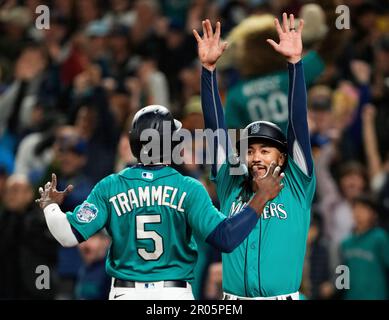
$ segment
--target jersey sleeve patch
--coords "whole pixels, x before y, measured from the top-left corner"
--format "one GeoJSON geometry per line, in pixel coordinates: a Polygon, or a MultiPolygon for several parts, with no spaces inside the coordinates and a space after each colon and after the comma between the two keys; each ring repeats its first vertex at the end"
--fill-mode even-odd
{"type": "Polygon", "coordinates": [[[93,204],[92,203],[84,202],[81,206],[76,215],[77,216],[77,220],[82,223],[89,223],[95,219],[97,217],[98,211],[97,207],[93,204]]]}

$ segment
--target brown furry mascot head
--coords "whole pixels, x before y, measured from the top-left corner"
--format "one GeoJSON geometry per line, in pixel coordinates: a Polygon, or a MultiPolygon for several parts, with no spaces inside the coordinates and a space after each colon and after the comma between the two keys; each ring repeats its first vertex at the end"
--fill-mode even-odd
{"type": "Polygon", "coordinates": [[[274,52],[271,46],[266,43],[266,38],[277,39],[277,33],[274,26],[274,16],[269,14],[263,15],[254,15],[245,19],[230,32],[227,38],[230,47],[220,61],[221,68],[233,65],[237,68],[243,77],[248,77],[256,75],[269,73],[281,69],[285,67],[285,62],[284,58],[274,52]]]}
{"type": "MultiPolygon", "coordinates": [[[[274,21],[275,17],[270,14],[253,15],[243,20],[240,24],[233,28],[226,39],[229,44],[229,48],[224,54],[220,60],[220,68],[224,68],[230,66],[235,66],[243,77],[248,77],[262,75],[285,69],[286,62],[284,58],[275,52],[271,46],[265,40],[270,38],[278,42],[278,36],[275,28],[274,21]]],[[[301,18],[305,20],[305,26],[302,34],[304,45],[306,48],[323,39],[328,30],[325,21],[325,16],[324,12],[320,6],[316,4],[307,4],[302,7],[300,13],[301,18]]],[[[300,20],[296,18],[295,22],[297,27],[300,20]]]]}

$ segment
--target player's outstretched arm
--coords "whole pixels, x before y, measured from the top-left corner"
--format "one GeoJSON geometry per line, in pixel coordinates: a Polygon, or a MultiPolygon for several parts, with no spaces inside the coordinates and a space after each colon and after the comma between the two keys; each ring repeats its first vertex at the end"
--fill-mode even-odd
{"type": "Polygon", "coordinates": [[[42,209],[43,209],[47,225],[49,230],[56,240],[64,247],[71,247],[75,246],[79,243],[72,230],[72,228],[66,217],[66,214],[61,211],[59,204],[62,203],[67,194],[73,190],[73,186],[69,185],[64,191],[60,191],[56,190],[57,182],[56,174],[52,174],[52,181],[45,184],[44,188],[39,187],[40,198],[35,201],[39,204],[42,209]]]}
{"type": "Polygon", "coordinates": [[[292,13],[288,19],[286,13],[283,13],[283,18],[282,27],[279,21],[275,18],[275,25],[279,38],[279,44],[270,38],[266,40],[276,51],[284,56],[288,62],[289,78],[288,105],[288,130],[287,134],[288,144],[288,153],[300,168],[306,175],[311,176],[313,169],[313,164],[307,118],[307,102],[306,87],[305,83],[303,65],[301,60],[303,47],[302,42],[302,33],[304,22],[302,19],[296,31],[295,26],[294,17],[292,13]]]}
{"type": "Polygon", "coordinates": [[[197,41],[198,47],[198,56],[201,63],[204,68],[211,72],[216,69],[216,64],[218,60],[221,56],[224,51],[227,47],[227,42],[223,42],[220,40],[221,32],[221,26],[220,22],[217,22],[215,32],[213,30],[210,20],[206,19],[205,21],[202,21],[203,37],[200,36],[198,32],[194,28],[193,33],[197,41]]]}
{"type": "Polygon", "coordinates": [[[217,61],[227,47],[227,42],[222,42],[220,38],[221,32],[221,24],[217,21],[215,32],[212,27],[211,23],[208,19],[202,22],[203,30],[203,36],[201,37],[196,30],[192,30],[197,41],[198,47],[198,57],[203,67],[201,77],[201,98],[205,127],[214,131],[219,130],[220,134],[216,136],[217,141],[208,141],[210,144],[218,146],[214,149],[212,172],[213,176],[216,176],[218,170],[227,157],[232,152],[231,144],[228,138],[226,125],[224,117],[223,108],[218,89],[216,74],[216,65],[217,61]]]}
{"type": "Polygon", "coordinates": [[[281,182],[284,176],[281,172],[281,167],[277,166],[275,162],[272,162],[266,174],[262,178],[254,171],[254,181],[257,187],[257,191],[252,199],[245,208],[244,208],[237,214],[221,222],[209,235],[206,239],[207,242],[222,251],[228,253],[234,250],[250,233],[255,226],[262,213],[267,202],[275,198],[283,188],[283,184],[281,182]]]}

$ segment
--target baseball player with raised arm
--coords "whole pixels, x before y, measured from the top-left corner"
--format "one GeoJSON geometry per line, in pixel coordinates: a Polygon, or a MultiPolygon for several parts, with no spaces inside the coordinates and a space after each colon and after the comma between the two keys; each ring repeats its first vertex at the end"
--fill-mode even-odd
{"type": "MultiPolygon", "coordinates": [[[[258,169],[260,177],[266,173],[273,160],[285,172],[284,187],[277,197],[267,203],[257,224],[244,241],[230,253],[222,253],[224,299],[286,299],[295,300],[299,299],[298,291],[301,283],[307,236],[310,220],[310,211],[315,189],[315,181],[307,121],[307,108],[303,66],[301,61],[302,47],[301,33],[303,26],[303,20],[296,31],[294,27],[294,18],[291,14],[289,20],[284,12],[282,27],[276,18],[275,25],[280,39],[279,44],[270,39],[266,40],[275,50],[286,58],[289,72],[288,121],[287,138],[276,124],[265,121],[256,121],[249,124],[244,130],[239,139],[248,139],[248,149],[238,150],[239,157],[245,157],[247,165],[247,173],[242,175],[232,175],[230,169],[234,161],[229,160],[233,157],[230,141],[216,141],[220,148],[215,148],[214,159],[219,159],[216,165],[212,165],[212,178],[216,184],[222,212],[228,217],[232,217],[248,203],[253,195],[264,190],[258,190],[253,178],[258,169]]],[[[201,89],[202,105],[206,128],[217,129],[226,128],[221,101],[218,92],[216,76],[216,63],[228,44],[220,41],[220,25],[218,21],[214,34],[210,21],[206,19],[203,23],[203,37],[193,30],[198,43],[199,58],[203,66],[201,78],[201,89]]]]}
{"type": "Polygon", "coordinates": [[[113,278],[109,299],[127,300],[168,299],[193,299],[190,283],[194,280],[193,271],[197,257],[196,245],[191,234],[195,233],[203,240],[225,252],[230,252],[244,239],[255,226],[266,202],[274,198],[283,187],[281,169],[274,162],[264,177],[254,179],[258,189],[267,191],[256,193],[248,205],[235,216],[228,219],[214,207],[205,189],[200,182],[192,178],[183,176],[164,162],[169,151],[165,149],[148,165],[143,164],[141,154],[149,153],[148,143],[141,141],[142,132],[146,129],[155,128],[159,144],[166,132],[162,129],[165,123],[170,123],[172,134],[181,128],[181,123],[173,118],[167,108],[157,105],[152,105],[139,110],[134,117],[130,134],[131,151],[140,163],[103,179],[97,184],[84,202],[75,208],[73,212],[62,213],[59,205],[72,187],[68,186],[63,192],[56,191],[56,176],[52,174],[52,180],[39,190],[41,197],[37,201],[43,209],[49,230],[62,246],[68,247],[75,246],[105,228],[111,237],[112,241],[106,261],[106,271],[113,278]]]}

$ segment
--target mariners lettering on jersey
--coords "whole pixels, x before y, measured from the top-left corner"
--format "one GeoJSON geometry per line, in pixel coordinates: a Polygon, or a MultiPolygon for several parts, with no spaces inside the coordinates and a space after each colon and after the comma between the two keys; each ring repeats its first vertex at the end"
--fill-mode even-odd
{"type": "MultiPolygon", "coordinates": [[[[269,219],[273,217],[276,217],[283,220],[283,219],[287,219],[287,212],[284,207],[284,204],[282,204],[270,202],[264,207],[263,212],[261,216],[262,219],[269,219]]],[[[232,216],[239,212],[244,208],[246,207],[248,203],[242,201],[241,197],[240,196],[237,200],[232,203],[230,211],[229,216],[232,216]]]]}
{"type": "Polygon", "coordinates": [[[120,193],[110,198],[109,201],[113,206],[118,216],[120,216],[125,213],[131,212],[135,208],[158,205],[166,206],[178,211],[179,212],[184,212],[184,209],[182,208],[183,202],[186,196],[186,192],[183,192],[179,200],[177,197],[178,189],[168,186],[147,186],[145,187],[139,187],[136,189],[130,189],[126,192],[120,193]]]}

